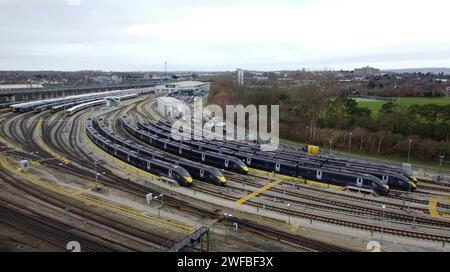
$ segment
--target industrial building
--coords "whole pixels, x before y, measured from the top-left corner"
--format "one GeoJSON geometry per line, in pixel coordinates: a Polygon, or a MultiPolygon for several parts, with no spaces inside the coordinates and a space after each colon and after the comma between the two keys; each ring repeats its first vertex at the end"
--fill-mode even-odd
{"type": "Polygon", "coordinates": [[[166,92],[172,94],[180,95],[184,96],[191,95],[200,95],[205,93],[209,91],[210,87],[210,83],[201,82],[197,81],[182,81],[184,82],[168,83],[164,85],[156,86],[155,88],[157,92],[166,92]]]}
{"type": "Polygon", "coordinates": [[[358,68],[354,69],[354,75],[357,76],[361,77],[372,76],[379,74],[380,74],[380,69],[375,68],[368,66],[366,67],[358,68]]]}
{"type": "Polygon", "coordinates": [[[245,75],[243,70],[241,69],[237,69],[237,84],[240,86],[244,85],[244,77],[245,75]]]}
{"type": "Polygon", "coordinates": [[[112,76],[117,77],[118,77],[122,83],[131,82],[139,82],[152,80],[152,74],[147,72],[121,72],[123,73],[118,73],[112,76]]]}
{"type": "Polygon", "coordinates": [[[0,91],[12,91],[24,89],[39,89],[43,88],[43,85],[41,84],[10,84],[8,85],[0,85],[0,91]]]}
{"type": "Polygon", "coordinates": [[[186,107],[187,107],[185,103],[175,98],[171,97],[159,97],[156,102],[157,104],[157,109],[159,113],[165,117],[179,117],[184,116],[185,110],[186,112],[186,107]]]}

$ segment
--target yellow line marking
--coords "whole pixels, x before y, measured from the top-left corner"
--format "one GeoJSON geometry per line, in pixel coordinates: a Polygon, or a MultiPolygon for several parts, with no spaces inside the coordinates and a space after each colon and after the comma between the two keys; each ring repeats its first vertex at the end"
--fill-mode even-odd
{"type": "Polygon", "coordinates": [[[445,212],[439,213],[439,211],[437,209],[438,202],[445,201],[450,201],[450,197],[449,195],[445,195],[435,194],[437,195],[432,195],[430,196],[430,200],[428,206],[428,208],[431,216],[432,215],[434,217],[439,217],[450,218],[450,214],[448,213],[443,213],[445,212]]]}
{"type": "MultiPolygon", "coordinates": [[[[24,149],[20,146],[15,144],[15,143],[8,140],[0,135],[0,141],[4,144],[10,147],[12,147],[18,151],[24,151],[24,149]]],[[[5,120],[6,122],[6,119],[2,119],[1,121],[0,119],[0,124],[4,122],[5,120]]]]}
{"type": "Polygon", "coordinates": [[[326,183],[309,180],[301,178],[294,177],[276,173],[269,172],[262,170],[251,168],[249,167],[250,170],[261,173],[270,175],[287,179],[292,180],[303,183],[308,184],[316,185],[329,188],[340,189],[344,189],[345,187],[326,183]]]}
{"type": "Polygon", "coordinates": [[[5,109],[0,109],[0,112],[4,112],[12,110],[9,108],[3,108],[5,109]]]}
{"type": "Polygon", "coordinates": [[[281,179],[279,179],[275,181],[271,183],[270,183],[248,195],[236,201],[237,204],[242,204],[254,197],[262,193],[267,190],[271,189],[274,186],[283,182],[285,180],[281,179]]]}
{"type": "Polygon", "coordinates": [[[429,202],[428,209],[429,211],[431,216],[434,217],[440,217],[439,212],[437,210],[437,200],[435,198],[431,198],[429,202]]]}

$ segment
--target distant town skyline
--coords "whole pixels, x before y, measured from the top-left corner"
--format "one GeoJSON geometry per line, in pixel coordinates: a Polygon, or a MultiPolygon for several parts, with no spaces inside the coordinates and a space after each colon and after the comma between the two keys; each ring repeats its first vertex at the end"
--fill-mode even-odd
{"type": "Polygon", "coordinates": [[[139,0],[124,1],[116,0],[105,1],[97,0],[17,0],[13,1],[0,1],[0,70],[52,70],[67,71],[90,70],[115,71],[163,71],[166,60],[170,71],[233,71],[237,68],[262,71],[307,69],[312,70],[351,70],[368,65],[383,70],[413,68],[450,67],[450,37],[447,33],[449,2],[445,0],[420,1],[416,0],[377,1],[361,0],[288,0],[284,1],[256,0],[243,1],[229,0],[208,1],[204,0],[185,1],[175,0],[162,2],[139,0]]]}

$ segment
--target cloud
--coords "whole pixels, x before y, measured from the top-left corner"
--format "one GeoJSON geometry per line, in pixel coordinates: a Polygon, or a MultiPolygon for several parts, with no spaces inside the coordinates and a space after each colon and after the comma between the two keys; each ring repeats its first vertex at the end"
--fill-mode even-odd
{"type": "Polygon", "coordinates": [[[395,0],[364,0],[254,1],[202,1],[172,1],[70,0],[18,0],[12,1],[0,0],[0,69],[45,69],[162,70],[164,61],[168,61],[171,70],[214,70],[242,68],[267,70],[271,69],[322,68],[351,68],[355,65],[375,64],[383,68],[398,68],[404,65],[437,66],[450,66],[450,35],[446,34],[447,14],[450,4],[447,0],[395,0]]]}

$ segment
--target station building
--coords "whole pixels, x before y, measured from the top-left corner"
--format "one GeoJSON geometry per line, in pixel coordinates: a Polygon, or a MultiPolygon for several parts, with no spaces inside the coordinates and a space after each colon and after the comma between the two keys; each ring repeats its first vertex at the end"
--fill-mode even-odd
{"type": "Polygon", "coordinates": [[[185,113],[187,109],[186,110],[187,105],[184,102],[172,97],[159,97],[156,102],[157,104],[157,109],[160,114],[165,117],[177,117],[184,116],[185,113]]]}

